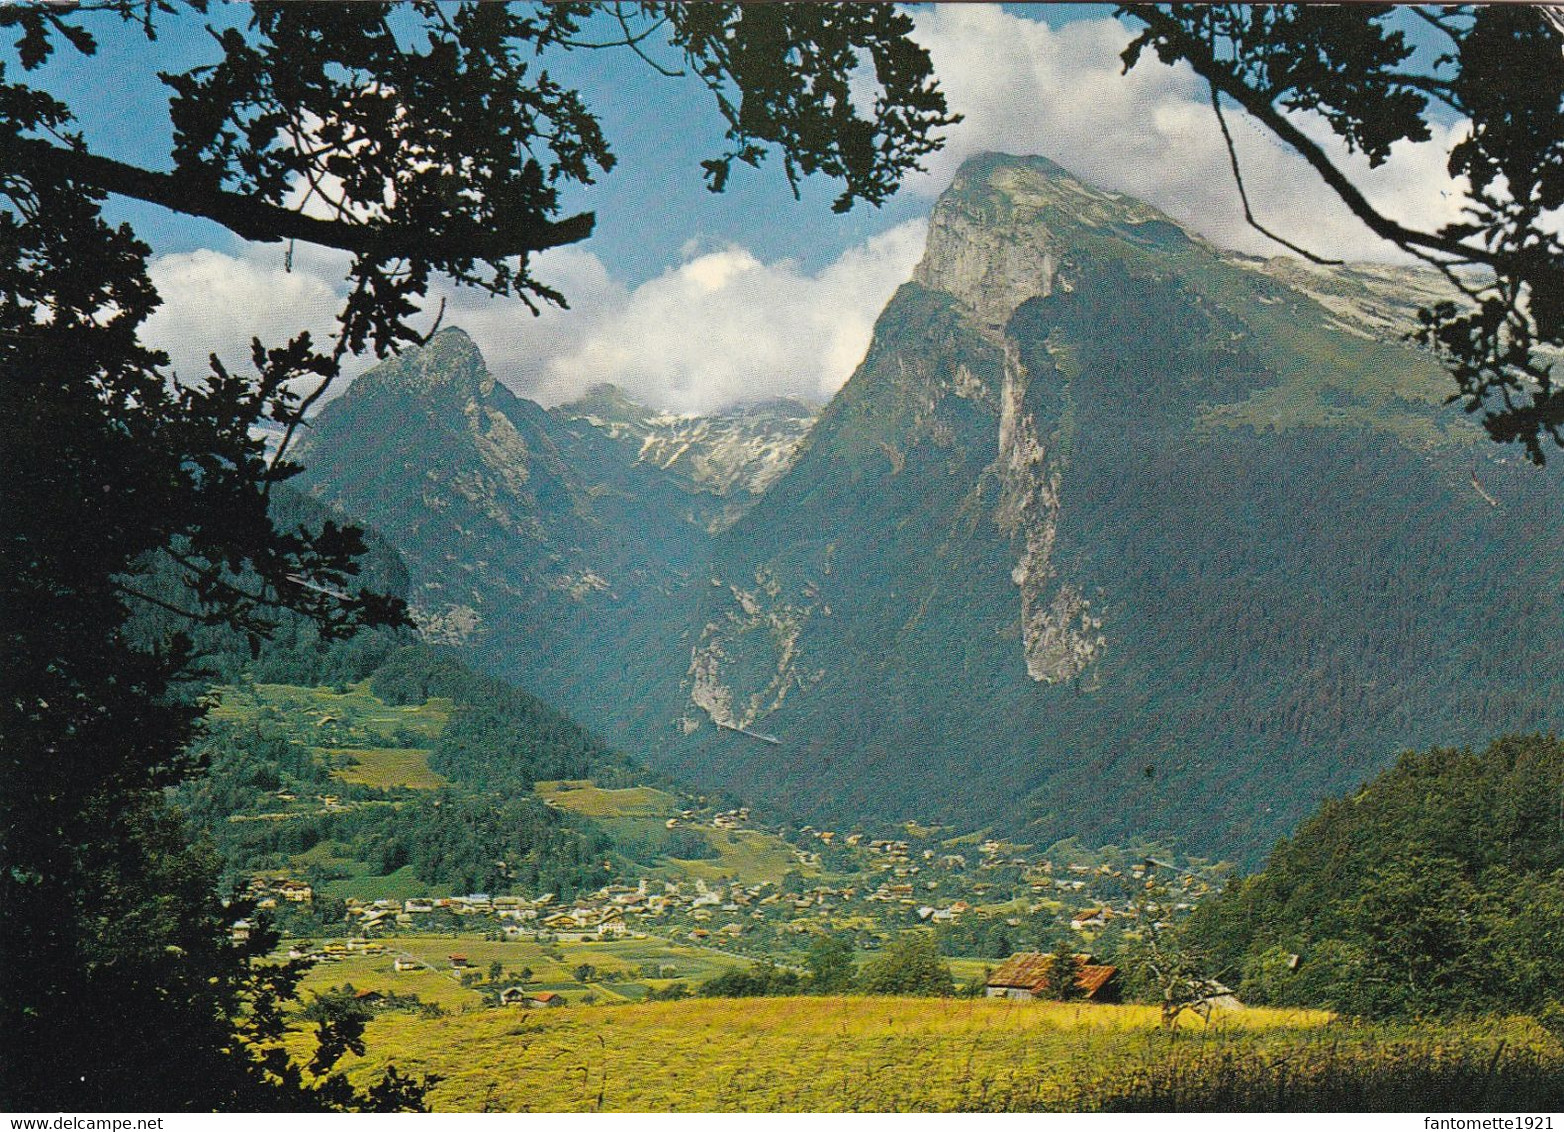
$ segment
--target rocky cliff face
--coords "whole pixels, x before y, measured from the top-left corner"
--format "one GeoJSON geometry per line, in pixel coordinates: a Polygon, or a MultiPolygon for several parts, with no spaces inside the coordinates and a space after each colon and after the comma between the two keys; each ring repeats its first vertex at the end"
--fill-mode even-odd
{"type": "Polygon", "coordinates": [[[517,397],[495,380],[469,336],[453,327],[369,371],[318,416],[301,457],[308,470],[301,481],[309,492],[376,525],[386,523],[413,570],[412,605],[428,636],[444,642],[473,644],[502,653],[547,646],[570,654],[581,645],[564,627],[586,610],[601,614],[644,590],[680,583],[705,548],[705,532],[689,523],[680,486],[660,473],[631,475],[608,438],[571,432],[537,405],[517,397]]]}
{"type": "Polygon", "coordinates": [[[969,160],[962,166],[948,191],[939,198],[930,219],[925,255],[912,277],[917,284],[955,297],[985,331],[1001,333],[1012,314],[1027,300],[1051,294],[1060,263],[1082,231],[1154,222],[1169,223],[1159,212],[1131,198],[1087,185],[1052,162],[1040,157],[1019,158],[990,154],[969,160]]]}
{"type": "Polygon", "coordinates": [[[1004,352],[1003,383],[998,398],[997,456],[990,470],[1001,485],[993,520],[1014,545],[1015,563],[1010,575],[1019,592],[1021,651],[1032,679],[1047,683],[1072,680],[1083,674],[1107,643],[1080,582],[1062,577],[1052,557],[1060,506],[1059,485],[1067,463],[1055,428],[1046,437],[1027,405],[1028,370],[1014,341],[1006,341],[1005,328],[1022,304],[1051,296],[1056,287],[1073,288],[1074,262],[1086,237],[1124,233],[1132,240],[1188,239],[1164,215],[1134,199],[1086,185],[1047,159],[987,155],[967,162],[933,210],[925,253],[914,274],[914,282],[955,299],[977,332],[1000,344],[1004,352]]]}
{"type": "Polygon", "coordinates": [[[1034,414],[1026,409],[1028,372],[1014,343],[1006,344],[998,437],[999,454],[992,468],[1002,486],[993,517],[1000,530],[1011,538],[1019,553],[1011,577],[1020,594],[1021,647],[1030,678],[1047,683],[1066,681],[1082,675],[1106,644],[1101,622],[1077,583],[1061,579],[1052,559],[1060,512],[1060,486],[1066,462],[1056,448],[1044,443],[1034,414]]]}

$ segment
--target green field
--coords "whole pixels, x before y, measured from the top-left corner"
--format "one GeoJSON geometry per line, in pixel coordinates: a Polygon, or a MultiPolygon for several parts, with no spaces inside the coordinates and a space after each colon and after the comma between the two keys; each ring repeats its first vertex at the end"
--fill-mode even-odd
{"type": "Polygon", "coordinates": [[[637,787],[618,789],[603,789],[586,780],[538,781],[534,789],[540,799],[586,817],[650,818],[661,819],[676,818],[684,807],[674,795],[651,787],[637,787]]]}
{"type": "Polygon", "coordinates": [[[244,686],[228,686],[217,690],[221,702],[210,712],[211,718],[243,721],[255,718],[266,708],[270,707],[284,714],[295,714],[318,722],[327,715],[348,726],[358,726],[389,739],[400,726],[432,740],[444,728],[452,707],[449,700],[434,698],[421,705],[400,706],[388,705],[370,692],[367,681],[350,685],[340,692],[331,688],[278,684],[256,684],[244,686]]]}
{"type": "Polygon", "coordinates": [[[797,851],[776,835],[752,829],[723,830],[698,821],[685,822],[678,817],[686,805],[673,795],[653,788],[602,789],[587,781],[538,782],[534,790],[540,798],[558,807],[594,820],[614,837],[627,840],[655,839],[665,833],[669,819],[680,821],[680,827],[698,832],[720,856],[712,859],[670,858],[674,867],[668,872],[705,880],[732,879],[747,884],[778,881],[788,870],[800,867],[797,851]]]}
{"type": "Polygon", "coordinates": [[[594,942],[541,944],[531,941],[498,941],[470,935],[400,934],[375,941],[386,949],[379,955],[350,954],[344,958],[320,962],[309,971],[300,987],[309,993],[349,983],[356,989],[413,994],[451,1010],[481,1010],[484,1000],[480,988],[463,987],[450,965],[451,954],[464,955],[475,970],[486,975],[492,962],[499,961],[508,973],[532,970],[526,989],[559,991],[575,1006],[588,995],[603,1003],[629,1003],[643,1000],[651,988],[662,989],[677,981],[692,987],[742,962],[712,951],[651,937],[594,942]],[[429,965],[425,969],[403,972],[393,970],[393,959],[401,954],[429,965]],[[583,963],[596,968],[594,976],[582,982],[575,973],[583,963]]]}
{"type": "Polygon", "coordinates": [[[337,765],[333,775],[342,781],[380,788],[403,787],[417,789],[432,789],[447,785],[449,781],[427,766],[430,750],[415,748],[315,748],[319,752],[336,760],[351,760],[348,766],[337,765]]]}
{"type": "Polygon", "coordinates": [[[451,701],[435,698],[421,705],[401,706],[388,705],[371,693],[366,682],[347,686],[345,692],[323,687],[269,684],[219,688],[219,704],[210,712],[211,719],[244,725],[268,718],[284,720],[322,758],[340,781],[377,788],[433,789],[447,784],[447,780],[427,766],[430,747],[446,725],[452,709],[451,701]]]}
{"type": "MultiPolygon", "coordinates": [[[[449,885],[433,884],[420,879],[408,865],[383,876],[371,874],[366,863],[323,853],[318,860],[320,864],[345,870],[349,874],[328,882],[321,889],[325,896],[339,899],[356,898],[362,900],[391,899],[405,899],[417,897],[441,897],[453,895],[449,885]]],[[[293,859],[296,865],[309,863],[309,855],[299,855],[293,859]]]]}

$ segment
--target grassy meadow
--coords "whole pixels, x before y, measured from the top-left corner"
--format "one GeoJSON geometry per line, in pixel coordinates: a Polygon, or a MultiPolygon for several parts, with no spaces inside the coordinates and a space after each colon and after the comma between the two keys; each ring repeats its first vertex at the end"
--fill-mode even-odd
{"type": "Polygon", "coordinates": [[[453,1011],[483,1008],[481,989],[462,986],[459,975],[452,970],[449,958],[454,953],[466,957],[472,969],[485,975],[494,961],[500,962],[507,975],[530,969],[533,975],[525,984],[528,991],[550,990],[561,993],[573,1005],[581,1005],[587,996],[606,1004],[627,1004],[644,1000],[650,991],[681,982],[692,988],[739,962],[713,951],[653,937],[585,942],[564,941],[542,944],[529,940],[501,941],[464,934],[460,936],[404,933],[375,941],[385,949],[379,954],[352,953],[312,967],[301,986],[308,993],[350,983],[357,990],[374,990],[418,997],[453,1011]],[[394,971],[393,962],[400,955],[425,965],[412,971],[394,971]],[[585,981],[576,976],[583,963],[595,969],[585,981]]]}
{"type": "Polygon", "coordinates": [[[342,781],[378,788],[434,789],[447,784],[447,780],[426,765],[431,750],[416,748],[330,748],[316,748],[334,762],[334,776],[342,781]]]}
{"type": "Polygon", "coordinates": [[[382,788],[432,789],[446,784],[445,778],[428,768],[427,759],[434,742],[447,723],[453,706],[449,700],[434,698],[423,704],[406,706],[388,705],[369,691],[368,681],[346,686],[344,690],[277,684],[258,684],[220,689],[220,699],[209,718],[245,725],[266,717],[288,721],[301,737],[309,740],[315,753],[332,767],[333,776],[343,782],[382,788]]]}
{"type": "Polygon", "coordinates": [[[1522,1108],[1557,1104],[1564,1058],[1559,1042],[1525,1020],[1418,1027],[1361,1026],[1338,1022],[1325,1013],[1254,1009],[1216,1014],[1208,1026],[1191,1017],[1172,1034],[1162,1030],[1154,1007],[1024,1003],[982,999],[800,998],[706,1000],[545,1010],[474,1010],[433,1019],[383,1014],[368,1028],[368,1057],[348,1062],[351,1075],[363,1081],[387,1064],[441,1076],[430,1098],[434,1111],[839,1111],[1370,1110],[1522,1108]]]}
{"type": "MultiPolygon", "coordinates": [[[[549,804],[595,821],[614,837],[629,840],[654,838],[665,832],[669,820],[678,821],[686,804],[670,793],[648,787],[603,789],[586,780],[538,781],[534,792],[549,804]]],[[[746,884],[777,880],[789,870],[800,867],[797,851],[777,835],[753,829],[717,829],[708,824],[685,822],[682,826],[703,838],[719,855],[710,859],[672,859],[671,874],[711,881],[727,878],[746,884]]]]}

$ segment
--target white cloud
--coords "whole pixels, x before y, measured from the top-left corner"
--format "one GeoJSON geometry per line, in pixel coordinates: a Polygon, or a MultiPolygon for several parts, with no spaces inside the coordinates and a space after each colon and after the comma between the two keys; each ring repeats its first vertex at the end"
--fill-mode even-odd
{"type": "MultiPolygon", "coordinates": [[[[680,411],[706,411],[744,400],[789,395],[826,400],[843,384],[866,352],[875,318],[921,256],[925,224],[914,220],[851,248],[816,274],[805,273],[792,261],[765,263],[738,245],[702,251],[692,247],[685,262],[632,289],[613,277],[596,256],[580,248],[561,248],[537,257],[533,274],[566,295],[571,309],[546,308],[535,318],[521,302],[443,283],[433,288],[424,308],[431,314],[445,300],[444,325],[461,327],[474,338],[494,375],[520,394],[551,405],[572,398],[598,382],[614,382],[648,405],[680,411]]],[[[276,245],[253,245],[235,256],[208,250],[158,257],[150,269],[165,304],[147,323],[145,338],[169,351],[179,374],[188,380],[206,373],[206,354],[215,351],[231,369],[247,365],[252,335],[276,346],[306,327],[324,341],[344,295],[345,257],[300,246],[289,273],[276,245]]],[[[373,363],[363,358],[348,367],[350,374],[373,363]]]]}
{"type": "Polygon", "coordinates": [[[168,352],[179,378],[190,382],[209,375],[208,354],[216,353],[230,371],[250,370],[250,338],[259,337],[266,346],[279,346],[304,329],[310,329],[319,340],[330,333],[343,291],[340,280],[346,261],[334,265],[329,257],[301,246],[291,273],[284,268],[284,250],[280,244],[252,245],[239,257],[207,249],[159,256],[150,263],[149,273],[164,303],[147,319],[142,338],[168,352]]]}
{"type": "MultiPolygon", "coordinates": [[[[928,172],[907,182],[910,190],[931,197],[947,186],[962,159],[986,150],[1046,156],[1090,182],[1144,199],[1223,246],[1258,254],[1283,254],[1283,249],[1247,227],[1206,88],[1187,67],[1169,68],[1148,55],[1126,76],[1119,56],[1135,32],[1114,18],[1075,21],[1057,29],[989,5],[936,5],[918,9],[916,38],[930,50],[935,71],[951,103],[966,119],[950,130],[948,146],[931,160],[928,172]]],[[[1317,253],[1354,259],[1395,257],[1395,251],[1372,236],[1295,153],[1233,107],[1227,112],[1253,210],[1263,224],[1317,253]]],[[[1403,221],[1425,227],[1456,218],[1460,195],[1443,169],[1454,128],[1435,128],[1431,142],[1398,145],[1386,166],[1371,172],[1361,158],[1348,156],[1321,121],[1299,118],[1300,125],[1345,163],[1372,203],[1403,221]]]]}
{"type": "Polygon", "coordinates": [[[448,292],[446,321],[471,333],[496,376],[523,395],[549,405],[568,400],[598,382],[613,382],[646,404],[678,411],[707,411],[740,401],[787,395],[827,400],[845,381],[865,354],[875,319],[898,286],[908,280],[922,251],[925,223],[907,222],[852,248],[816,274],[805,273],[791,260],[766,264],[738,245],[692,253],[684,262],[630,290],[610,276],[594,255],[578,249],[564,249],[539,257],[535,273],[568,295],[573,309],[532,317],[513,302],[495,302],[469,292],[448,292]]]}

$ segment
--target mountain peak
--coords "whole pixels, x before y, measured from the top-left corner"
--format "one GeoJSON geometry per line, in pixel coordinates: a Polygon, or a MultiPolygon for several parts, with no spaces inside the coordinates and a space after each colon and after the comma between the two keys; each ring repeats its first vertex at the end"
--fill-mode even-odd
{"type": "Polygon", "coordinates": [[[1019,155],[993,151],[987,151],[970,156],[963,161],[954,178],[952,187],[989,182],[995,175],[1010,172],[1029,173],[1040,177],[1074,179],[1068,170],[1047,158],[1040,155],[1019,155]]]}
{"type": "Polygon", "coordinates": [[[354,383],[366,391],[385,390],[439,400],[451,399],[463,402],[485,397],[493,390],[495,383],[476,344],[464,330],[453,326],[441,329],[420,346],[410,347],[372,368],[354,383]]]}
{"type": "Polygon", "coordinates": [[[914,280],[923,286],[953,295],[987,327],[999,331],[1022,302],[1051,293],[1060,264],[1085,236],[1119,236],[1143,243],[1148,234],[1162,241],[1187,242],[1189,237],[1162,213],[1132,197],[1090,185],[1045,157],[984,153],[967,159],[933,209],[924,257],[915,271],[914,280]]]}
{"type": "Polygon", "coordinates": [[[581,396],[559,406],[559,411],[565,416],[571,418],[593,418],[607,423],[630,424],[643,424],[656,414],[653,410],[634,400],[623,388],[608,382],[592,384],[581,396]]]}

